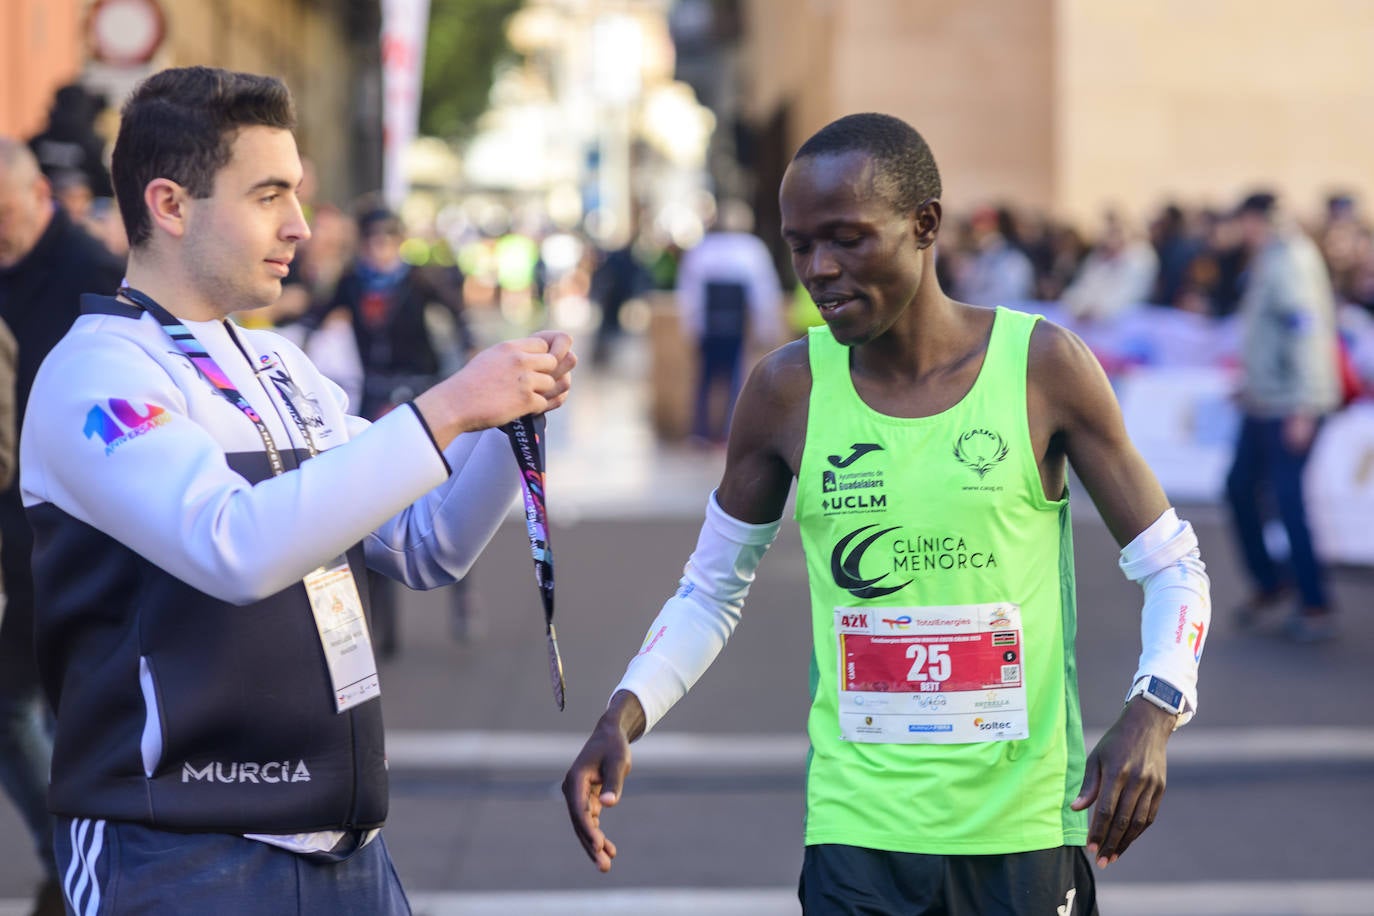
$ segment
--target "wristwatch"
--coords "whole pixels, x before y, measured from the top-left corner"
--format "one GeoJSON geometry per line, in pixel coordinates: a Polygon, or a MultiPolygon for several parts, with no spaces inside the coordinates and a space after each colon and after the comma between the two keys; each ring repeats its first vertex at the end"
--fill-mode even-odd
{"type": "Polygon", "coordinates": [[[1181,690],[1161,678],[1151,675],[1139,679],[1133,686],[1126,699],[1127,703],[1136,696],[1141,696],[1148,702],[1176,716],[1174,727],[1176,729],[1191,718],[1191,711],[1186,709],[1186,702],[1181,690]]]}

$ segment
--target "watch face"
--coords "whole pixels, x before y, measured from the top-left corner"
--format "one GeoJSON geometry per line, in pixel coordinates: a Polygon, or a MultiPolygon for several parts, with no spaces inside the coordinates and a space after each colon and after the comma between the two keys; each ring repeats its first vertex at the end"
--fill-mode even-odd
{"type": "Polygon", "coordinates": [[[1164,681],[1156,677],[1151,677],[1148,683],[1147,690],[1150,694],[1162,701],[1175,711],[1182,711],[1183,698],[1181,691],[1164,681]]]}

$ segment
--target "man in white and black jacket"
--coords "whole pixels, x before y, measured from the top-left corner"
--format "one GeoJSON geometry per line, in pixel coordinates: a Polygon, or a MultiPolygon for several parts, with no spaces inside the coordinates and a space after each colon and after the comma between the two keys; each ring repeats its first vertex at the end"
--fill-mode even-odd
{"type": "Polygon", "coordinates": [[[57,819],[56,855],[69,907],[78,913],[406,913],[410,911],[378,831],[387,812],[386,762],[376,669],[363,616],[363,565],[421,589],[461,578],[502,520],[518,489],[518,475],[501,424],[564,402],[575,360],[566,335],[548,332],[498,345],[373,425],[347,414],[345,398],[296,347],[270,332],[240,330],[227,316],[274,302],[297,244],[310,236],[296,193],[302,177],[290,94],[278,80],[199,67],[158,73],[140,85],[125,107],[112,162],[116,191],[132,248],[126,283],[117,297],[86,297],[82,315],[40,368],[31,397],[20,458],[24,500],[34,531],[38,661],[57,719],[50,806],[57,819]]]}

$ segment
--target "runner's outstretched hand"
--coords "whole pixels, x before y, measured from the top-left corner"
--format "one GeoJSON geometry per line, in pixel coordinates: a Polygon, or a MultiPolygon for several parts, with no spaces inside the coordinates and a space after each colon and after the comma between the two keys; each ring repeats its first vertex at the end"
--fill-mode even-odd
{"type": "Polygon", "coordinates": [[[625,691],[618,691],[566,775],[562,787],[574,831],[586,852],[601,872],[609,872],[618,849],[600,828],[603,809],[615,806],[620,799],[625,778],[631,769],[630,742],[643,733],[645,722],[642,706],[634,695],[625,691]]]}
{"type": "Polygon", "coordinates": [[[1086,762],[1084,781],[1079,796],[1070,804],[1074,811],[1093,805],[1088,834],[1087,850],[1103,868],[1114,862],[1155,819],[1165,790],[1166,776],[1166,745],[1174,724],[1174,716],[1137,697],[1130,702],[1090,754],[1086,762]]]}

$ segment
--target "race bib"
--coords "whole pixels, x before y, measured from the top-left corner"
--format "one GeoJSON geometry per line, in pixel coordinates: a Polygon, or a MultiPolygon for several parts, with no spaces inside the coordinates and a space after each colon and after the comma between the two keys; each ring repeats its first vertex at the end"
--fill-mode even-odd
{"type": "Polygon", "coordinates": [[[1024,636],[1019,605],[1001,602],[988,604],[909,608],[835,608],[835,621],[839,666],[839,724],[844,740],[869,743],[975,743],[1029,738],[1029,727],[1023,671],[1024,636]]]}

